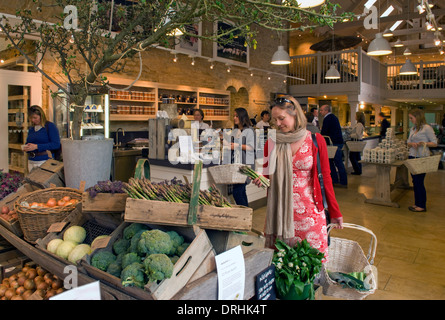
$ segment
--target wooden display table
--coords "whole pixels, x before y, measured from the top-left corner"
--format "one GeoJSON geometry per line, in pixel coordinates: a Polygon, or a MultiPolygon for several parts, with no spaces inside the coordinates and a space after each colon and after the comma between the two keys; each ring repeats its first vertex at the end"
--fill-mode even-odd
{"type": "Polygon", "coordinates": [[[403,161],[396,161],[390,164],[376,163],[361,161],[359,162],[377,166],[376,167],[376,171],[375,190],[374,197],[366,199],[365,203],[394,207],[401,207],[396,201],[405,193],[403,192],[397,195],[391,194],[395,191],[401,189],[405,191],[410,188],[408,177],[408,169],[404,166],[403,161]],[[391,185],[391,168],[396,167],[396,174],[394,183],[391,185]]]}

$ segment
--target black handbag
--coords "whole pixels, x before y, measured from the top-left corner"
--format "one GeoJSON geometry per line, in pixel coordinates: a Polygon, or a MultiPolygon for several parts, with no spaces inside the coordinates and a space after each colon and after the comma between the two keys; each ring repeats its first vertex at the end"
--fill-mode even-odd
{"type": "MultiPolygon", "coordinates": [[[[323,201],[324,210],[325,210],[326,221],[327,227],[330,223],[330,218],[327,201],[326,198],[325,190],[323,177],[321,169],[320,158],[318,150],[319,149],[315,134],[312,134],[312,138],[313,142],[317,149],[317,163],[318,177],[320,185],[323,201]]],[[[330,238],[328,235],[328,246],[330,243],[330,238]]]]}

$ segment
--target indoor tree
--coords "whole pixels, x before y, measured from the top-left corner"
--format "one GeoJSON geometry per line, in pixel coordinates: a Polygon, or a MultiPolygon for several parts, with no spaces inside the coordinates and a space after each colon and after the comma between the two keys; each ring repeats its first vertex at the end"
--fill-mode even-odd
{"type": "Polygon", "coordinates": [[[0,17],[0,26],[13,47],[17,50],[40,72],[68,96],[69,100],[76,105],[73,118],[72,137],[76,140],[80,139],[80,130],[84,103],[92,86],[103,86],[107,84],[106,74],[122,72],[126,62],[142,52],[150,50],[159,46],[170,47],[174,46],[175,34],[178,30],[187,35],[184,26],[201,21],[211,24],[217,21],[228,20],[233,24],[233,28],[215,34],[211,28],[204,29],[199,38],[219,42],[227,42],[237,35],[246,38],[245,46],[256,48],[254,25],[279,32],[307,29],[325,25],[331,26],[335,23],[354,16],[350,13],[337,13],[339,6],[329,1],[315,8],[300,8],[297,0],[188,0],[184,1],[154,0],[32,0],[27,8],[19,10],[15,13],[18,19],[11,20],[6,17],[0,17]],[[40,61],[46,55],[52,55],[58,63],[67,83],[58,82],[39,67],[40,61]],[[39,39],[32,54],[24,50],[23,46],[29,34],[39,39]]]}

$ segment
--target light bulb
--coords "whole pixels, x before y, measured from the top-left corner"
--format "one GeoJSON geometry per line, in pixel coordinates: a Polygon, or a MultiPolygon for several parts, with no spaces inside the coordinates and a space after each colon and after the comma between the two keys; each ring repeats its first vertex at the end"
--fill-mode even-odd
{"type": "Polygon", "coordinates": [[[177,62],[178,60],[177,56],[175,55],[173,59],[173,62],[177,62]]]}

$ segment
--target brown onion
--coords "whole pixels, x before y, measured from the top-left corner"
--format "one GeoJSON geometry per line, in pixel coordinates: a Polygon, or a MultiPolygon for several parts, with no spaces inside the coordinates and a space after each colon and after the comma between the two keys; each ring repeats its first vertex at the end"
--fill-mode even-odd
{"type": "Polygon", "coordinates": [[[10,282],[17,280],[18,277],[17,274],[14,274],[12,275],[8,278],[10,282]]]}
{"type": "Polygon", "coordinates": [[[40,266],[37,266],[36,269],[38,276],[43,276],[48,272],[40,266]]]}
{"type": "Polygon", "coordinates": [[[0,285],[0,298],[3,297],[4,297],[5,293],[8,288],[8,287],[4,285],[0,285]]]}
{"type": "Polygon", "coordinates": [[[39,289],[38,289],[33,293],[35,293],[41,297],[44,298],[45,294],[45,290],[39,289]]]}
{"type": "Polygon", "coordinates": [[[49,286],[48,285],[48,284],[44,282],[40,282],[36,287],[37,290],[47,290],[49,286]]]}
{"type": "Polygon", "coordinates": [[[46,292],[45,297],[45,299],[49,299],[51,297],[55,296],[57,294],[56,291],[57,290],[50,289],[46,292]]]}
{"type": "Polygon", "coordinates": [[[61,287],[57,289],[56,292],[58,294],[62,293],[63,291],[64,293],[64,289],[65,288],[61,287]]]}
{"type": "Polygon", "coordinates": [[[32,290],[26,290],[22,295],[22,297],[26,300],[32,295],[34,291],[32,290]]]}
{"type": "Polygon", "coordinates": [[[22,272],[25,272],[26,275],[26,272],[31,268],[29,266],[25,266],[22,268],[22,272]]]}
{"type": "Polygon", "coordinates": [[[5,293],[5,296],[6,300],[10,300],[15,294],[15,289],[9,288],[8,288],[5,293]]]}
{"type": "Polygon", "coordinates": [[[19,286],[16,290],[16,294],[18,295],[22,295],[26,290],[23,286],[19,286]]]}
{"type": "Polygon", "coordinates": [[[12,296],[10,300],[24,300],[22,296],[18,295],[13,295],[15,296],[12,296]]]}
{"type": "Polygon", "coordinates": [[[2,285],[4,285],[9,288],[10,284],[9,285],[9,280],[10,279],[6,278],[2,280],[2,285]]]}
{"type": "Polygon", "coordinates": [[[32,268],[31,268],[26,272],[26,276],[30,279],[34,279],[37,275],[37,273],[36,269],[32,268]]]}
{"type": "Polygon", "coordinates": [[[24,282],[27,280],[26,276],[23,275],[21,276],[17,279],[17,281],[19,285],[19,286],[23,286],[24,282]]]}
{"type": "Polygon", "coordinates": [[[18,288],[20,286],[17,280],[12,280],[14,281],[10,282],[10,288],[14,289],[14,290],[18,288]]]}
{"type": "Polygon", "coordinates": [[[27,290],[33,290],[37,287],[36,286],[35,282],[31,279],[26,279],[28,280],[25,280],[24,284],[24,288],[27,290]]]}
{"type": "Polygon", "coordinates": [[[63,281],[60,279],[54,279],[51,286],[52,286],[52,288],[56,290],[63,287],[63,281]]]}

